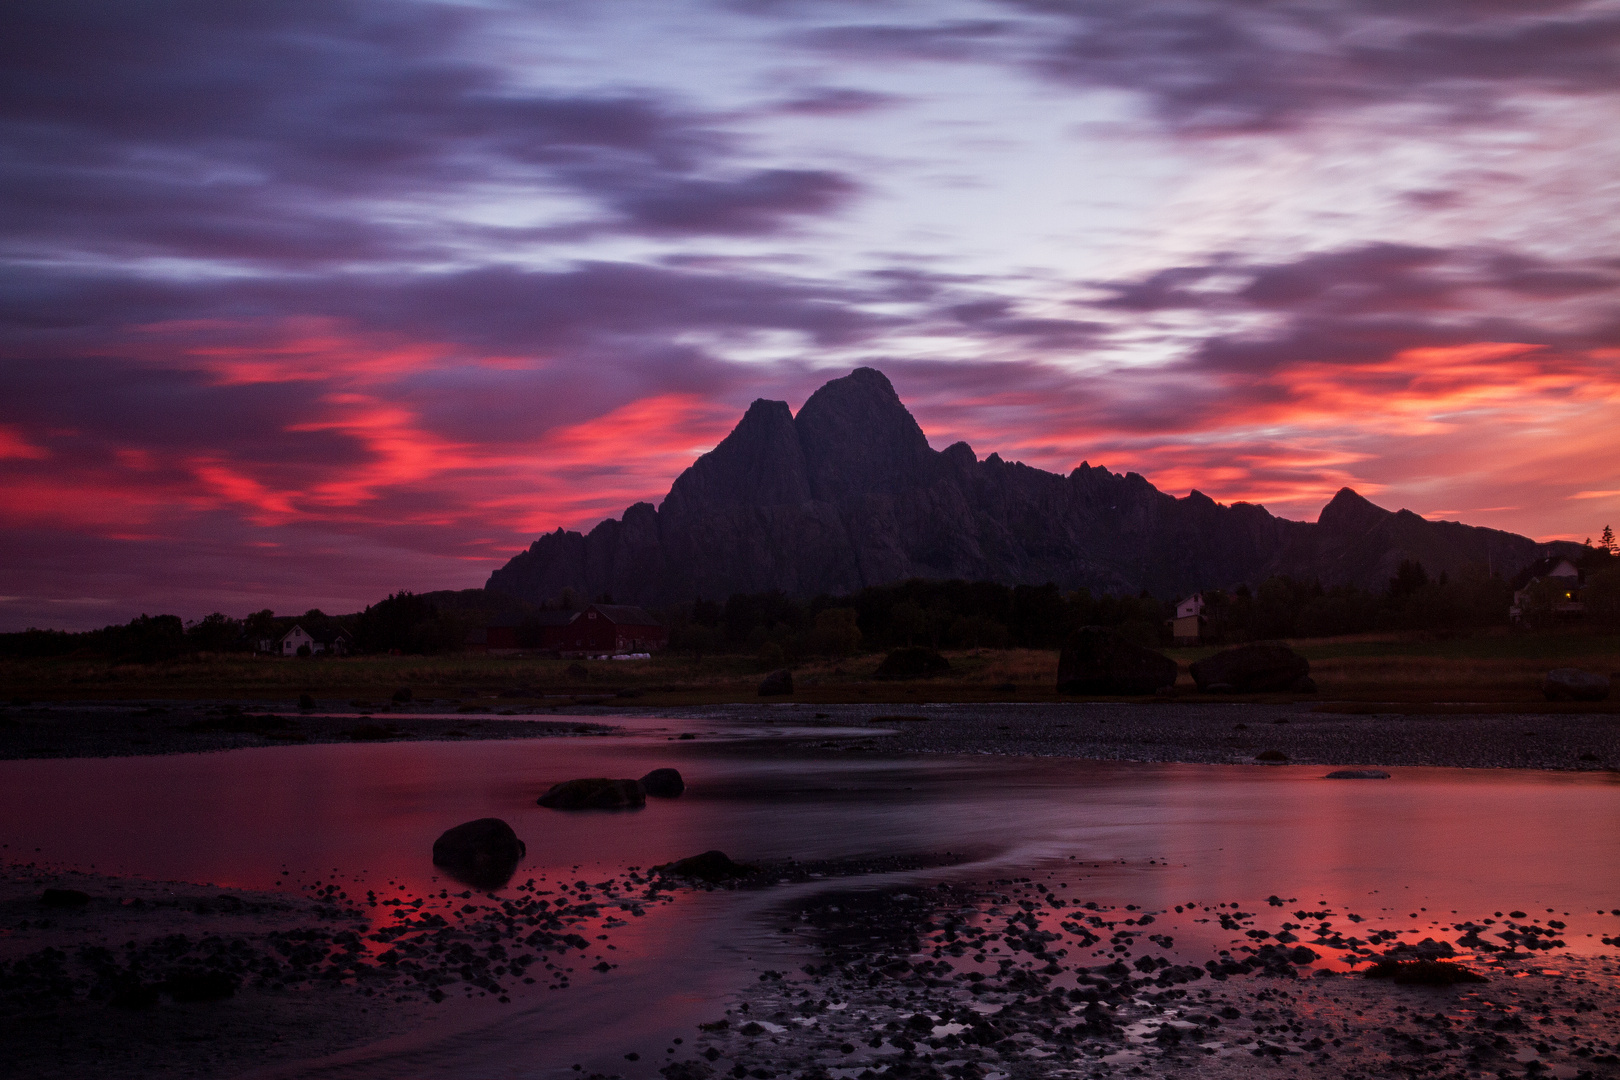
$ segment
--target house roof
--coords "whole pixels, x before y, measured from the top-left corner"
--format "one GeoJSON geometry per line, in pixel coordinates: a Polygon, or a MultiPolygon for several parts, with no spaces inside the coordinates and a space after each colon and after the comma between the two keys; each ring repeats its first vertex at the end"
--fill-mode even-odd
{"type": "Polygon", "coordinates": [[[1534,580],[1550,576],[1563,565],[1567,567],[1564,573],[1556,576],[1574,577],[1578,580],[1583,576],[1572,560],[1561,556],[1549,556],[1537,560],[1525,568],[1513,579],[1512,586],[1515,590],[1522,589],[1534,580]]]}
{"type": "Polygon", "coordinates": [[[284,641],[295,632],[301,632],[316,642],[325,645],[330,645],[339,638],[350,638],[349,634],[342,627],[330,627],[322,628],[312,631],[306,630],[300,625],[296,623],[277,640],[284,641]]]}
{"type": "Polygon", "coordinates": [[[597,612],[616,625],[651,626],[662,626],[658,622],[641,608],[628,605],[617,605],[595,604],[589,609],[597,612]]]}

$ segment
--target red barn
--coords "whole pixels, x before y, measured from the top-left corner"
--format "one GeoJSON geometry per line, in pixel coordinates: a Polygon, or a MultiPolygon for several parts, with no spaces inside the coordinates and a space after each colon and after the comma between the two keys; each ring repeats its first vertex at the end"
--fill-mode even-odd
{"type": "Polygon", "coordinates": [[[545,646],[561,652],[603,654],[657,651],[668,645],[668,630],[640,608],[627,605],[594,604],[579,612],[565,626],[544,628],[545,646]]]}

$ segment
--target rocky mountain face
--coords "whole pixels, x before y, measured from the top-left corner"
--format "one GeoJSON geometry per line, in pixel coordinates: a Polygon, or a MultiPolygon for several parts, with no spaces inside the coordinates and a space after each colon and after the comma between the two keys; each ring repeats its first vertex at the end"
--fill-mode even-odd
{"type": "Polygon", "coordinates": [[[728,437],[679,476],[659,509],[641,502],[583,534],[559,530],[541,537],[491,576],[486,589],[535,602],[571,588],[585,597],[611,593],[616,602],[661,605],[778,589],[793,596],[836,595],[911,578],[986,580],[1134,593],[1143,589],[1166,599],[1204,588],[1252,584],[1275,574],[1382,589],[1403,559],[1419,559],[1432,576],[1485,566],[1507,577],[1548,549],[1521,535],[1383,510],[1347,488],[1339,491],[1314,524],[1281,519],[1253,504],[1220,505],[1198,491],[1179,499],[1161,492],[1139,475],[1082,465],[1065,477],[991,455],[981,461],[965,442],[935,452],[885,376],[865,367],[821,387],[794,416],[785,402],[756,400],[728,437]]]}

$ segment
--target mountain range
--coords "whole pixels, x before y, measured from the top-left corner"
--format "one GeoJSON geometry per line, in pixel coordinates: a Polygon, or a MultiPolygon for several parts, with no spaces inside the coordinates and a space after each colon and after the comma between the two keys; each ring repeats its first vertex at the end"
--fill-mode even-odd
{"type": "Polygon", "coordinates": [[[1580,550],[1572,544],[1543,545],[1521,535],[1380,508],[1347,487],[1337,492],[1314,523],[1278,518],[1254,503],[1221,504],[1195,490],[1181,499],[1162,492],[1141,476],[1083,464],[1064,476],[991,455],[981,460],[965,441],[936,452],[883,373],[862,367],[817,389],[795,416],[784,401],[755,400],[730,435],[678,476],[659,508],[642,501],[584,534],[560,529],[540,537],[491,576],[485,589],[535,603],[570,590],[653,607],[776,590],[792,596],[837,595],[912,578],[983,580],[1133,594],[1143,590],[1168,600],[1198,589],[1252,584],[1274,575],[1382,590],[1403,560],[1417,559],[1432,576],[1483,568],[1508,577],[1543,554],[1580,550]]]}

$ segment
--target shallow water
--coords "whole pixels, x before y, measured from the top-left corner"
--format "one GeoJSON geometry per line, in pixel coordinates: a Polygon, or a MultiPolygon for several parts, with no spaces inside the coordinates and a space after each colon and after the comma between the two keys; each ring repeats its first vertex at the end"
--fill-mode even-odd
{"type": "MultiPolygon", "coordinates": [[[[1190,902],[1265,905],[1268,896],[1417,925],[1519,909],[1566,920],[1572,950],[1606,951],[1591,934],[1613,933],[1615,918],[1595,913],[1620,906],[1620,784],[1614,775],[1394,768],[1390,781],[1327,781],[1324,767],[1159,765],[975,756],[886,756],[795,748],[778,729],[697,724],[697,741],[671,741],[667,725],[633,721],[628,735],[514,741],[307,745],[199,755],[2,762],[0,772],[0,857],[58,866],[251,888],[298,888],[318,880],[409,895],[445,888],[428,858],[433,839],[447,827],[483,815],[506,818],[529,847],[516,878],[595,878],[717,847],[739,860],[810,859],[952,851],[968,856],[965,866],[911,875],[925,880],[992,876],[1061,865],[1071,898],[1163,909],[1190,902]],[[660,765],[678,767],[689,782],[686,796],[626,812],[561,813],[538,808],[534,799],[553,782],[579,776],[638,776],[660,765]]],[[[442,1029],[330,1063],[328,1075],[395,1075],[406,1058],[414,1075],[548,1075],[577,1061],[637,1076],[656,1067],[658,1054],[634,1067],[622,1060],[623,1046],[659,1043],[718,1010],[727,992],[765,967],[796,966],[791,947],[774,938],[770,909],[824,885],[813,883],[760,892],[692,894],[631,924],[616,939],[619,971],[494,1013],[468,1011],[442,1029]]],[[[823,728],[813,732],[820,743],[858,733],[823,728]]]]}

